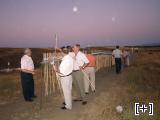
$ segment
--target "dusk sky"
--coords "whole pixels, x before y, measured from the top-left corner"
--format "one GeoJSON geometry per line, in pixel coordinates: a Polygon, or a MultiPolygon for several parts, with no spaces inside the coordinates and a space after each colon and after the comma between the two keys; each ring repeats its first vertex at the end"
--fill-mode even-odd
{"type": "Polygon", "coordinates": [[[55,34],[59,35],[58,36],[58,46],[66,45],[70,44],[71,45],[78,43],[84,46],[97,46],[118,45],[116,44],[125,45],[138,45],[145,44],[160,43],[160,0],[0,0],[0,47],[53,47],[55,44],[55,34]],[[75,11],[72,11],[74,7],[75,11]]]}

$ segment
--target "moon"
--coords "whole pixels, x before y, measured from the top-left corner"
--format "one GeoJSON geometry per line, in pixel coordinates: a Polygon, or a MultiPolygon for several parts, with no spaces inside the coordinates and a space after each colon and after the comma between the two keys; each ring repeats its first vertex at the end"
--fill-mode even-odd
{"type": "Polygon", "coordinates": [[[76,6],[73,7],[73,12],[77,12],[78,11],[78,7],[76,6]]]}

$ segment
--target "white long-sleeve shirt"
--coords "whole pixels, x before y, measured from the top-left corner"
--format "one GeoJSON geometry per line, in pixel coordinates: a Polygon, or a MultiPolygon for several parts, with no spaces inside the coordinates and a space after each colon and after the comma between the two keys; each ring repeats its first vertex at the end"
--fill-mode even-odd
{"type": "Polygon", "coordinates": [[[30,70],[30,71],[34,71],[34,65],[33,61],[31,57],[27,55],[24,55],[21,59],[21,69],[30,70]]]}

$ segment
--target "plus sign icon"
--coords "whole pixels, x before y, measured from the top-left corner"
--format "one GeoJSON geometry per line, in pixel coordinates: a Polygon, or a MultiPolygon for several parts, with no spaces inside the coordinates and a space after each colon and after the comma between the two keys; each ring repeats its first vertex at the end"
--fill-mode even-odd
{"type": "Polygon", "coordinates": [[[150,115],[148,116],[153,116],[153,103],[149,103],[148,105],[144,104],[139,105],[141,104],[138,103],[135,103],[135,115],[137,116],[143,113],[147,113],[146,112],[150,115]]]}

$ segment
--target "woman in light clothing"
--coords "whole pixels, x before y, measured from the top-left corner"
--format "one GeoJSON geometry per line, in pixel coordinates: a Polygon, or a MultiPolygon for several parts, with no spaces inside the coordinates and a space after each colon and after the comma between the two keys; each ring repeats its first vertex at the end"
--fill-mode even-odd
{"type": "Polygon", "coordinates": [[[124,66],[126,66],[126,67],[130,65],[130,60],[129,59],[130,55],[128,50],[124,50],[123,53],[124,66]]]}
{"type": "Polygon", "coordinates": [[[85,69],[85,71],[90,81],[88,81],[88,80],[85,75],[84,77],[85,91],[86,94],[90,93],[89,92],[89,86],[90,86],[92,91],[95,92],[95,72],[96,62],[96,58],[92,55],[90,50],[86,50],[85,52],[86,56],[89,61],[89,63],[85,69]]]}

